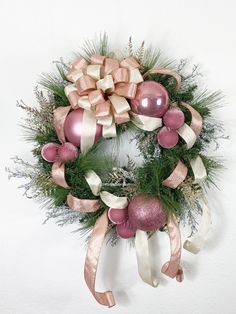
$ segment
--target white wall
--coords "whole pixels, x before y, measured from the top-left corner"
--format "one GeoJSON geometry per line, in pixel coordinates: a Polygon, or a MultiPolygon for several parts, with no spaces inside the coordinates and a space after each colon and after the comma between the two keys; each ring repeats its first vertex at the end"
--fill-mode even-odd
{"type": "MultiPolygon", "coordinates": [[[[235,259],[235,226],[236,128],[235,107],[236,103],[235,80],[236,65],[235,60],[236,52],[235,31],[236,25],[235,12],[236,6],[234,0],[162,1],[157,0],[135,1],[118,0],[114,1],[102,0],[98,1],[52,0],[28,1],[0,0],[0,47],[1,66],[0,71],[1,107],[0,120],[1,148],[0,159],[1,163],[0,248],[0,314],[75,314],[79,313],[166,314],[232,314],[236,312],[235,288],[236,284],[235,259]],[[185,281],[181,284],[163,277],[159,288],[153,289],[142,283],[137,274],[134,250],[129,250],[125,243],[115,249],[105,248],[99,272],[98,288],[112,288],[118,303],[116,307],[107,309],[95,303],[83,280],[83,266],[85,251],[78,234],[70,234],[73,227],[61,229],[52,223],[42,226],[44,213],[34,201],[24,198],[21,191],[17,189],[18,182],[8,181],[3,167],[11,164],[9,158],[17,154],[29,159],[29,145],[22,141],[19,126],[21,111],[15,107],[16,99],[23,98],[28,104],[35,103],[33,88],[40,73],[50,71],[52,67],[50,62],[60,57],[71,58],[71,51],[76,51],[85,37],[93,37],[94,32],[108,31],[112,44],[126,43],[130,34],[138,41],[145,39],[171,56],[178,58],[189,57],[192,62],[202,64],[202,71],[209,88],[220,89],[225,93],[228,105],[216,113],[224,122],[230,141],[222,141],[220,150],[216,153],[224,158],[227,167],[218,183],[220,191],[214,190],[209,193],[214,220],[209,240],[204,250],[197,256],[191,256],[188,252],[183,252],[183,264],[185,271],[185,281]]],[[[160,268],[161,262],[167,259],[168,240],[162,234],[157,241],[156,267],[160,268]]]]}

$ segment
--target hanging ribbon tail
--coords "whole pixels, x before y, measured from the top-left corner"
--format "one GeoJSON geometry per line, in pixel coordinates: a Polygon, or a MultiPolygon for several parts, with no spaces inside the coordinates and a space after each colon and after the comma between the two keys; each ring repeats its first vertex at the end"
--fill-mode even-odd
{"type": "Polygon", "coordinates": [[[135,242],[136,255],[137,257],[138,271],[140,276],[144,282],[154,287],[158,287],[159,281],[153,274],[151,266],[150,255],[148,241],[148,236],[146,232],[139,230],[136,231],[135,242]]]}
{"type": "Polygon", "coordinates": [[[52,166],[52,174],[51,172],[53,182],[58,185],[65,188],[69,188],[69,186],[66,181],[65,178],[65,164],[63,162],[57,161],[58,162],[54,162],[52,166]]]}
{"type": "Polygon", "coordinates": [[[53,118],[53,122],[55,130],[57,134],[58,138],[61,143],[63,143],[66,141],[64,131],[64,126],[65,120],[71,108],[71,106],[62,107],[64,106],[60,107],[58,107],[58,108],[54,110],[53,118]]]}
{"type": "Polygon", "coordinates": [[[183,271],[180,265],[181,255],[181,236],[180,232],[179,225],[175,216],[172,216],[169,220],[167,224],[169,239],[170,237],[171,255],[170,260],[163,265],[161,270],[163,274],[164,274],[172,278],[177,278],[175,279],[179,282],[183,280],[183,271]]]}
{"type": "Polygon", "coordinates": [[[211,213],[210,209],[205,200],[199,200],[198,202],[202,209],[202,218],[198,231],[195,235],[192,240],[186,240],[184,243],[183,247],[188,251],[194,254],[197,254],[202,248],[207,238],[207,235],[210,229],[211,221],[211,213]]]}
{"type": "Polygon", "coordinates": [[[103,241],[106,233],[107,232],[108,222],[107,212],[105,211],[102,216],[99,217],[96,222],[88,244],[88,249],[85,263],[84,272],[84,277],[88,287],[93,295],[97,301],[99,303],[106,306],[111,307],[115,305],[115,300],[112,291],[107,291],[103,293],[95,291],[96,276],[99,258],[102,246],[103,241]]]}
{"type": "Polygon", "coordinates": [[[181,76],[176,72],[166,68],[154,68],[146,72],[143,76],[144,79],[150,75],[156,74],[160,74],[172,76],[176,81],[176,90],[179,90],[181,85],[181,76]]]}

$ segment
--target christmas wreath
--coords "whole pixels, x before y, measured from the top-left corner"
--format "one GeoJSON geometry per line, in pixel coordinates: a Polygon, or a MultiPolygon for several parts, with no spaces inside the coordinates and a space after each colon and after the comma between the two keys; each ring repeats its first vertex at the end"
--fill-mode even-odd
{"type": "Polygon", "coordinates": [[[86,41],[80,52],[70,64],[61,60],[56,63],[56,74],[46,74],[41,76],[40,84],[44,89],[36,88],[35,92],[39,105],[38,107],[27,106],[22,100],[17,105],[26,111],[27,116],[23,125],[27,139],[34,142],[33,154],[37,162],[33,165],[16,156],[14,160],[18,167],[14,170],[8,170],[13,177],[22,177],[29,180],[23,184],[26,196],[37,198],[45,204],[47,219],[55,218],[58,224],[79,223],[78,230],[85,233],[89,230],[88,245],[84,274],[87,285],[98,302],[109,307],[116,304],[111,290],[103,293],[95,291],[96,274],[100,251],[105,237],[114,246],[120,238],[129,239],[135,246],[139,274],[143,281],[154,287],[158,286],[158,280],[154,275],[150,265],[150,254],[148,240],[157,231],[164,232],[170,237],[170,258],[161,268],[162,273],[181,282],[183,278],[183,270],[181,266],[181,237],[179,224],[190,227],[190,235],[183,245],[185,249],[194,254],[198,253],[202,247],[207,236],[211,220],[210,210],[206,198],[206,188],[215,182],[215,172],[223,166],[218,160],[206,155],[206,150],[212,143],[217,145],[217,139],[224,136],[221,124],[212,117],[212,109],[221,104],[222,98],[219,92],[209,92],[198,88],[199,67],[195,66],[187,73],[187,60],[182,60],[178,63],[164,58],[159,51],[150,47],[146,49],[143,42],[136,50],[130,38],[127,48],[123,51],[110,51],[106,34],[94,41],[86,41]],[[135,141],[142,161],[141,166],[128,155],[126,164],[122,164],[115,158],[120,147],[120,138],[125,135],[131,137],[131,141],[135,141]],[[108,143],[113,143],[113,150],[108,153],[108,143]]]}

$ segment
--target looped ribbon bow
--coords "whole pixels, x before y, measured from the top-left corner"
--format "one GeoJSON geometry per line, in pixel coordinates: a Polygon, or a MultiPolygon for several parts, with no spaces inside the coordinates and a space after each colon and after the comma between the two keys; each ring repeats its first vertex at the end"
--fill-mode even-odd
{"type": "Polygon", "coordinates": [[[70,70],[66,76],[66,78],[74,84],[70,84],[65,87],[65,93],[73,109],[82,108],[86,110],[93,111],[98,124],[103,125],[103,137],[116,137],[116,131],[115,124],[121,124],[129,121],[130,119],[129,115],[130,107],[127,99],[133,99],[135,96],[137,88],[137,84],[143,81],[143,78],[139,70],[140,65],[134,58],[128,57],[120,62],[116,59],[111,58],[99,55],[92,55],[90,64],[84,59],[80,57],[73,63],[70,70]]]}

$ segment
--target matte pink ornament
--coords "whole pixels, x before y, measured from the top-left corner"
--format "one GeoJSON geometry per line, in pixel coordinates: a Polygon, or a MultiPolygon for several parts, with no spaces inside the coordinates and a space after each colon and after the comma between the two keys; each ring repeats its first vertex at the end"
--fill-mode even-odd
{"type": "Polygon", "coordinates": [[[161,228],[166,222],[166,215],[158,198],[154,197],[151,197],[144,193],[142,193],[133,197],[133,198],[129,204],[128,209],[129,220],[132,225],[136,228],[145,231],[154,231],[161,228]]]}
{"type": "Polygon", "coordinates": [[[116,227],[117,234],[122,238],[127,239],[133,237],[134,237],[134,236],[136,232],[136,228],[134,228],[132,224],[131,224],[129,220],[127,220],[127,221],[121,224],[118,224],[116,227]]]}
{"type": "Polygon", "coordinates": [[[162,129],[158,132],[157,136],[158,144],[164,148],[165,148],[169,149],[175,147],[178,142],[179,138],[179,134],[174,130],[166,127],[162,127],[162,129]]]}
{"type": "Polygon", "coordinates": [[[128,220],[128,210],[127,208],[119,209],[114,208],[110,208],[108,211],[108,216],[110,220],[113,224],[119,224],[123,223],[128,220]]]}
{"type": "Polygon", "coordinates": [[[184,113],[179,109],[177,108],[171,108],[173,109],[169,109],[165,114],[163,118],[164,125],[172,129],[177,129],[183,126],[185,119],[184,113]]]}
{"type": "Polygon", "coordinates": [[[69,161],[75,160],[78,156],[78,150],[76,146],[71,143],[68,142],[61,145],[58,150],[59,160],[64,162],[69,161]]]}
{"type": "MultiPolygon", "coordinates": [[[[81,138],[82,126],[83,119],[84,109],[80,108],[70,112],[66,118],[64,126],[64,129],[65,135],[68,141],[75,145],[75,146],[80,147],[81,138]]],[[[96,129],[95,140],[95,144],[102,136],[102,126],[98,124],[97,124],[96,129]]]]}
{"type": "Polygon", "coordinates": [[[131,108],[134,113],[151,117],[156,117],[158,118],[163,116],[167,110],[169,106],[169,99],[167,91],[162,85],[154,81],[146,81],[138,84],[137,91],[134,99],[131,100],[131,108]]]}
{"type": "Polygon", "coordinates": [[[43,159],[49,162],[56,162],[54,161],[58,160],[58,150],[60,146],[59,144],[53,143],[48,143],[44,145],[41,150],[41,155],[43,159]]]}

